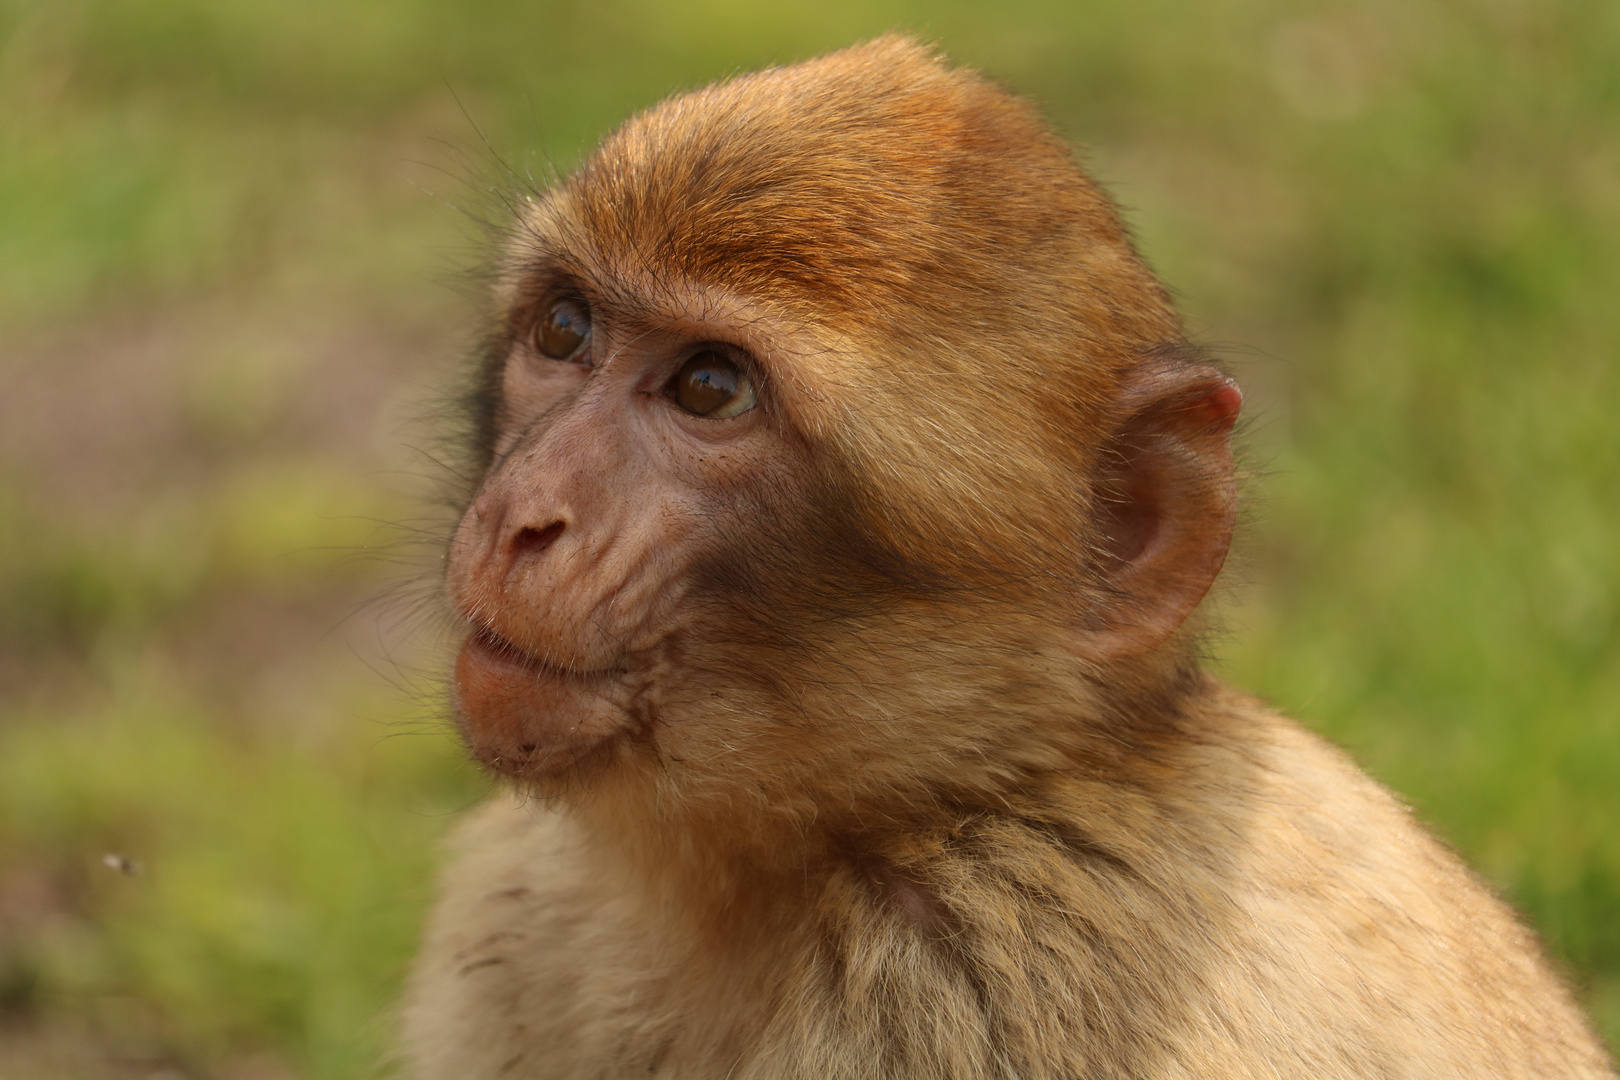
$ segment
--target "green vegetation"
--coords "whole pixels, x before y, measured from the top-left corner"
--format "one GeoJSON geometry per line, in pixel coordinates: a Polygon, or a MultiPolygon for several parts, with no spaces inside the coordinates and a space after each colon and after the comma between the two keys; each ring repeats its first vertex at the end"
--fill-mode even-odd
{"type": "Polygon", "coordinates": [[[364,554],[421,511],[410,476],[433,475],[408,419],[450,373],[472,305],[444,280],[470,264],[479,214],[507,169],[544,178],[625,115],[675,88],[907,26],[1039,100],[1128,207],[1146,253],[1181,293],[1191,327],[1226,356],[1249,390],[1250,519],[1213,647],[1226,673],[1351,748],[1525,911],[1620,1046],[1620,346],[1620,7],[1607,0],[1126,1],[816,4],[391,0],[0,0],[0,1077],[348,1077],[386,1068],[387,1011],[408,958],[443,828],[482,789],[438,719],[434,649],[392,629],[425,617],[409,590],[376,620],[362,605],[406,570],[364,554]]]}

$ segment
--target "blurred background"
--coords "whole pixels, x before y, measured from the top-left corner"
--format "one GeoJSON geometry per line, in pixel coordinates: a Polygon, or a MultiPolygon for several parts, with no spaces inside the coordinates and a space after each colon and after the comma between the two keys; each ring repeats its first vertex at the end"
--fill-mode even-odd
{"type": "Polygon", "coordinates": [[[1222,352],[1248,389],[1249,513],[1211,647],[1223,672],[1352,750],[1527,915],[1614,1045],[1620,1040],[1620,5],[1610,0],[1006,0],[998,4],[828,0],[814,5],[628,0],[0,0],[0,1078],[335,1078],[386,1074],[390,1013],[430,890],[440,834],[484,789],[441,721],[430,565],[409,555],[415,528],[438,528],[432,423],[473,337],[477,224],[506,163],[520,175],[566,168],[621,118],[676,89],[908,27],[1040,102],[1125,206],[1147,256],[1176,288],[1194,334],[1222,352]]]}

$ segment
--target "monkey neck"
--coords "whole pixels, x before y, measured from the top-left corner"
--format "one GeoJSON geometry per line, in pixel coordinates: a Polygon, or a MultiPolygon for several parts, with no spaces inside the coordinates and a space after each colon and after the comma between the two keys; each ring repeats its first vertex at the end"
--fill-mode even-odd
{"type": "Polygon", "coordinates": [[[835,839],[822,830],[794,831],[782,821],[756,817],[725,821],[710,813],[675,813],[652,791],[622,780],[582,797],[569,798],[565,811],[585,835],[582,856],[589,861],[594,877],[618,896],[640,908],[639,919],[662,928],[660,934],[678,950],[691,945],[707,954],[769,950],[770,938],[803,923],[806,910],[813,905],[813,887],[839,859],[835,839]]]}
{"type": "MultiPolygon", "coordinates": [[[[848,773],[858,773],[862,763],[850,762],[821,776],[825,786],[809,794],[769,787],[761,781],[724,799],[683,798],[664,763],[612,770],[589,789],[564,797],[569,813],[589,836],[590,858],[667,917],[684,921],[689,931],[735,939],[736,926],[781,927],[800,924],[819,903],[828,880],[843,877],[917,924],[943,924],[941,900],[929,883],[931,872],[966,826],[996,817],[1064,829],[1072,842],[1104,850],[1138,844],[1142,836],[1162,835],[1176,785],[1165,782],[1189,749],[1211,739],[1225,740],[1211,704],[1221,690],[1189,662],[1140,667],[1120,700],[1071,698],[1076,704],[1041,715],[1042,724],[1029,727],[1035,746],[1013,745],[1024,756],[1006,767],[985,769],[976,759],[957,772],[925,750],[899,747],[898,760],[920,759],[932,772],[920,773],[917,760],[911,760],[910,789],[881,771],[893,764],[876,760],[866,762],[877,782],[850,783],[848,773]],[[1139,795],[1122,801],[1124,789],[1139,795]]],[[[1119,687],[1117,672],[1102,684],[1119,687]]],[[[738,768],[739,776],[770,775],[738,768]]]]}

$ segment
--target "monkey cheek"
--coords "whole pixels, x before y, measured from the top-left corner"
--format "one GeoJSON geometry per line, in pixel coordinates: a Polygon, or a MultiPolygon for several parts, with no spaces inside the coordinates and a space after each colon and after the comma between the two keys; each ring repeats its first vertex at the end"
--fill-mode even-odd
{"type": "Polygon", "coordinates": [[[517,780],[541,780],[569,770],[604,748],[625,730],[624,712],[613,702],[613,673],[583,674],[560,671],[502,653],[474,634],[463,645],[455,665],[455,713],[464,738],[476,759],[489,769],[517,780]]]}

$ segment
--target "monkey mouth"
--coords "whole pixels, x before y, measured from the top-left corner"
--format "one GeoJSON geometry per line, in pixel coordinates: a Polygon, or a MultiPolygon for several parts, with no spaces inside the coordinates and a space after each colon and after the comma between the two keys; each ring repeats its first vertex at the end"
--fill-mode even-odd
{"type": "Polygon", "coordinates": [[[540,657],[522,648],[487,626],[477,625],[468,637],[467,646],[475,647],[496,661],[537,674],[557,677],[586,679],[624,674],[624,668],[613,666],[598,668],[577,668],[540,657]]]}
{"type": "Polygon", "coordinates": [[[617,693],[625,670],[616,667],[582,671],[552,663],[522,649],[485,627],[470,632],[456,659],[454,679],[455,716],[463,736],[474,756],[487,768],[515,779],[539,779],[570,770],[604,749],[629,729],[629,717],[617,693]]]}

